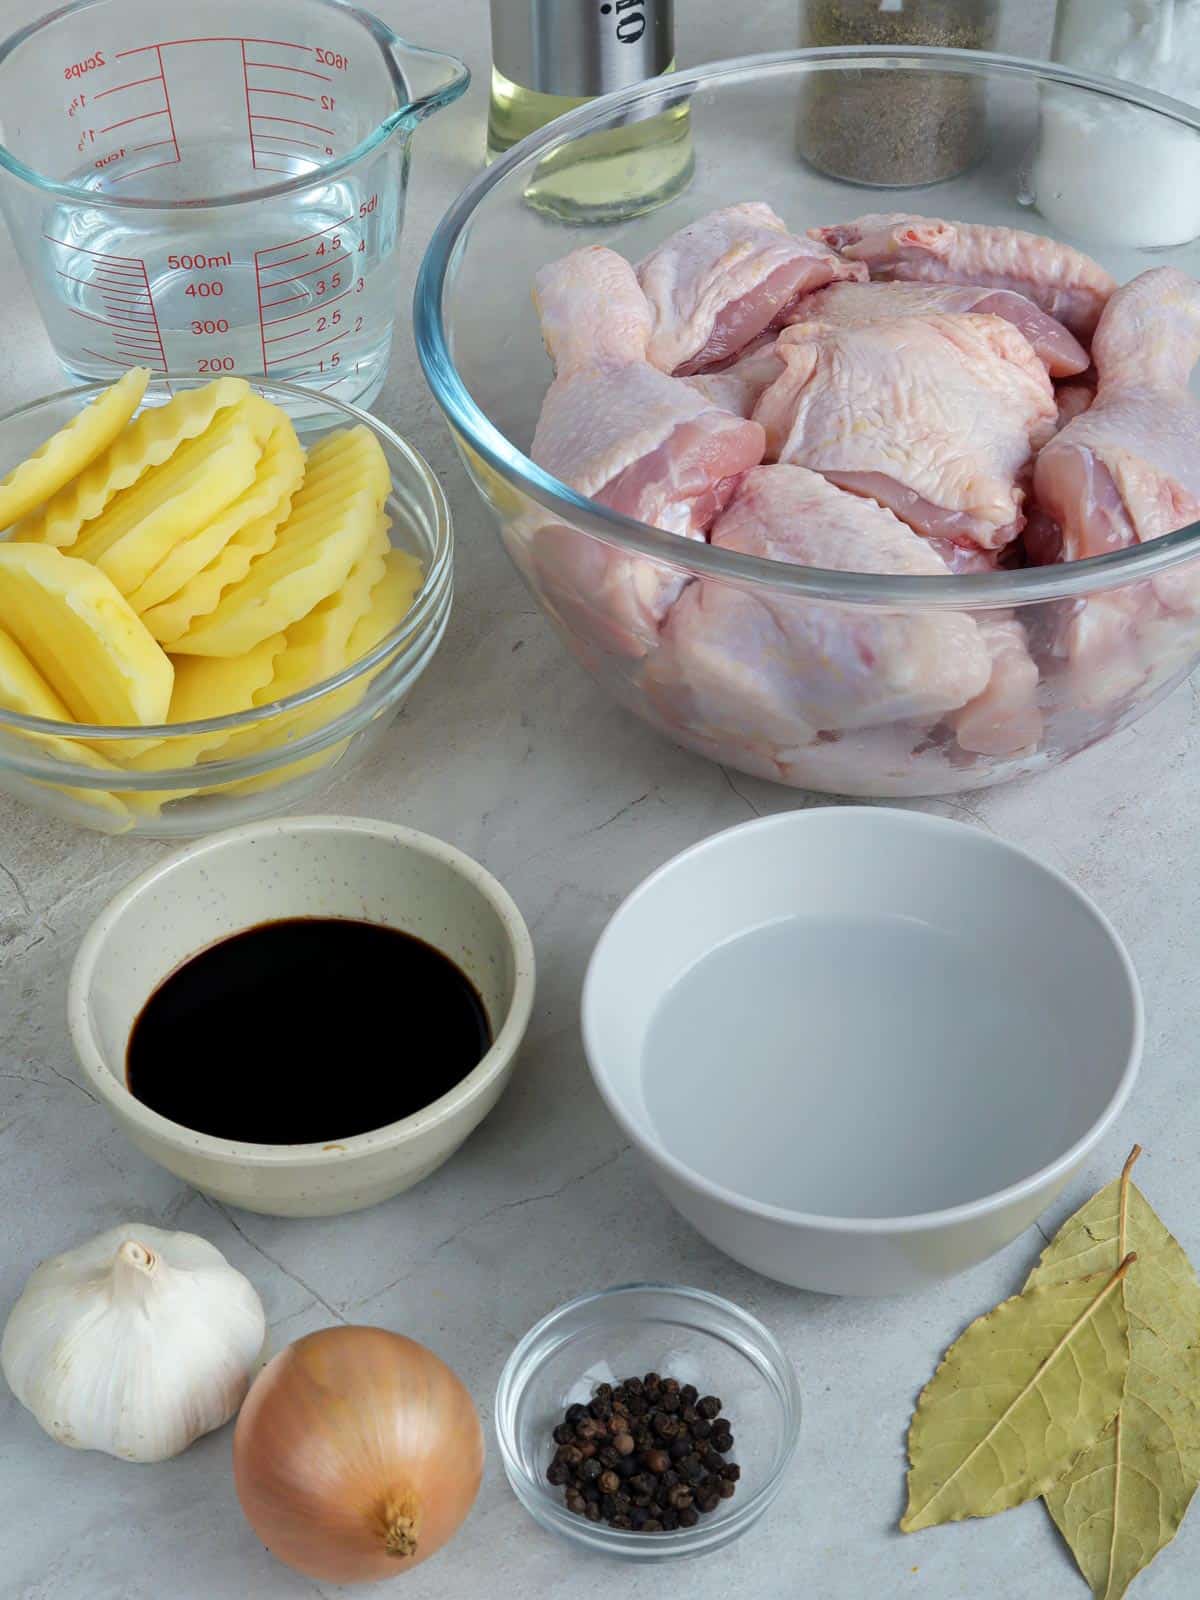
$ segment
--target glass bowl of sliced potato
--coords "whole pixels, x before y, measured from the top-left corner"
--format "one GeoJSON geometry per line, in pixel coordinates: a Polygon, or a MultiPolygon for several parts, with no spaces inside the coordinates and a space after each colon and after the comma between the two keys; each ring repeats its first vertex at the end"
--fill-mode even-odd
{"type": "Polygon", "coordinates": [[[111,386],[93,385],[52,395],[0,418],[0,595],[0,791],[85,828],[162,837],[192,836],[281,811],[317,792],[363,757],[383,733],[437,648],[449,617],[453,582],[451,519],[445,496],[425,460],[375,417],[329,399],[321,432],[296,431],[312,396],[290,385],[167,377],[134,368],[111,386]]]}

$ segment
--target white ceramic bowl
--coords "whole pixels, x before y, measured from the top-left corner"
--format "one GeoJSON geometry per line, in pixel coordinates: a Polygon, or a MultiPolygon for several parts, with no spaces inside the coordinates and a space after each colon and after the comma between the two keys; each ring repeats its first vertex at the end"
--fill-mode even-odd
{"type": "Polygon", "coordinates": [[[641,1150],[668,1199],[702,1234],[735,1259],[786,1284],[833,1293],[886,1294],[913,1290],[962,1270],[1006,1245],[1037,1218],[1119,1114],[1136,1077],[1143,1036],[1141,993],[1129,957],[1105,916],[1063,876],[981,829],[912,812],[872,808],[821,808],[771,817],[717,834],[660,868],[618,909],[593,954],[583,991],[583,1035],[592,1074],[612,1114],[641,1150]]]}
{"type": "MultiPolygon", "coordinates": [[[[121,891],[85,935],[69,985],[69,1025],[87,1079],[135,1145],[174,1174],[221,1201],[270,1215],[317,1216],[363,1209],[417,1184],[444,1162],[492,1109],[511,1074],[532,1008],[535,966],[532,942],[520,911],[502,886],[478,864],[448,844],[409,829],[379,821],[338,817],[303,817],[247,826],[209,837],[172,855],[121,891]],[[190,1130],[152,1111],[128,1091],[125,1074],[128,1039],[138,1014],[157,985],[186,959],[231,934],[269,920],[316,915],[373,921],[417,935],[449,956],[471,978],[485,1004],[495,1041],[474,1070],[444,1096],[406,1119],[336,1143],[293,1145],[240,1144],[190,1130]]],[[[339,1003],[331,996],[307,996],[307,1003],[339,1003]]]]}

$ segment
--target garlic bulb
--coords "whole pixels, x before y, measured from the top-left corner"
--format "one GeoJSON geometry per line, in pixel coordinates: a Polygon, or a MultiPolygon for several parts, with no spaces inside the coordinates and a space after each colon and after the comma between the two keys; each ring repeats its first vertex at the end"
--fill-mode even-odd
{"type": "Polygon", "coordinates": [[[161,1461],[182,1452],[198,1437],[230,1420],[242,1402],[265,1341],[265,1316],[257,1292],[214,1246],[196,1235],[125,1223],[37,1267],[7,1321],[0,1349],[0,1367],[14,1393],[52,1437],[74,1448],[99,1450],[136,1462],[161,1461]]]}

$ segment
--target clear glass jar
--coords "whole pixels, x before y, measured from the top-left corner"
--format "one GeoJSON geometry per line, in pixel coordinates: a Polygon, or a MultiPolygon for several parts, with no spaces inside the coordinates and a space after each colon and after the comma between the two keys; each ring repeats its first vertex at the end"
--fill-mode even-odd
{"type": "MultiPolygon", "coordinates": [[[[1193,136],[1167,118],[1134,106],[1113,103],[1100,106],[1070,87],[1056,87],[1044,96],[1041,133],[1033,175],[1038,208],[1044,216],[1066,228],[1142,248],[1164,248],[1200,237],[1200,175],[1193,136]],[[1102,169],[1106,177],[1102,203],[1087,175],[1102,169]]],[[[1078,70],[1111,75],[1200,107],[1200,0],[1058,0],[1052,53],[1055,60],[1078,70]]]]}
{"type": "MultiPolygon", "coordinates": [[[[865,67],[856,79],[815,78],[802,94],[798,138],[800,155],[818,170],[847,181],[882,187],[901,187],[945,181],[967,169],[981,153],[984,117],[982,80],[962,76],[865,67]]],[[[1000,0],[800,0],[800,47],[916,45],[987,50],[995,47],[1000,0]]]]}

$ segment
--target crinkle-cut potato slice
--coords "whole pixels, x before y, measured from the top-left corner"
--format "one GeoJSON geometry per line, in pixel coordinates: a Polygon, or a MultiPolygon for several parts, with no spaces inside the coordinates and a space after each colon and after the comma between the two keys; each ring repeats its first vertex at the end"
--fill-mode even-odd
{"type": "MultiPolygon", "coordinates": [[[[329,677],[364,657],[392,633],[407,615],[422,584],[422,569],[415,557],[399,549],[389,549],[384,558],[384,574],[371,593],[369,609],[352,631],[343,658],[329,677]]],[[[370,676],[348,684],[295,711],[235,736],[220,752],[221,760],[256,748],[267,749],[299,740],[320,729],[355,706],[370,686],[370,676]]],[[[316,768],[336,762],[349,741],[340,741],[337,745],[260,776],[221,787],[223,791],[244,794],[258,792],[291,781],[316,768]]]]}
{"type": "Polygon", "coordinates": [[[135,487],[120,494],[101,515],[85,526],[69,553],[100,568],[126,597],[131,596],[177,544],[208,526],[253,484],[262,450],[254,433],[235,407],[201,436],[183,445],[167,463],[146,473],[135,487]]]}
{"type": "Polygon", "coordinates": [[[303,483],[271,549],[253,562],[245,577],[224,593],[215,608],[171,643],[172,653],[230,656],[242,653],[274,633],[288,629],[341,587],[370,544],[391,481],[385,457],[370,431],[361,426],[323,439],[310,453],[303,483]]]}
{"type": "Polygon", "coordinates": [[[0,480],[0,530],[37,509],[92,463],[115,440],[135,412],[143,396],[150,374],[147,368],[134,367],[104,392],[0,480]]]}
{"type": "Polygon", "coordinates": [[[279,528],[289,517],[293,495],[289,493],[281,497],[271,512],[248,523],[235,534],[216,558],[169,599],[145,611],[141,618],[155,638],[168,650],[187,632],[195,618],[204,617],[213,611],[226,590],[245,577],[255,559],[273,549],[279,528]]]}
{"type": "MultiPolygon", "coordinates": [[[[230,544],[244,530],[279,512],[267,528],[259,528],[248,543],[238,547],[246,553],[241,567],[226,581],[231,582],[245,575],[252,557],[270,548],[276,526],[287,516],[292,498],[304,478],[305,454],[289,417],[254,394],[244,404],[251,407],[256,401],[274,415],[262,441],[263,452],[252,483],[243,493],[190,538],[180,539],[138,588],[127,597],[140,615],[181,595],[187,586],[214,564],[230,544]]],[[[219,597],[219,590],[213,595],[213,605],[219,597]]],[[[191,616],[178,629],[182,632],[191,616]]]]}
{"type": "Polygon", "coordinates": [[[385,576],[390,520],[381,512],[366,552],[355,564],[342,587],[285,632],[286,648],[276,662],[274,678],[260,693],[254,703],[261,705],[296,694],[337,674],[352,660],[348,653],[351,635],[370,609],[373,593],[385,576]]]}
{"type": "Polygon", "coordinates": [[[166,462],[183,443],[204,433],[219,412],[244,400],[251,390],[243,378],[223,377],[199,389],[183,391],[162,406],[149,406],[83,471],[63,487],[41,509],[18,521],[11,537],[65,549],[74,543],[84,525],[100,515],[118,493],[134,485],[147,471],[166,462]]]}
{"type": "MultiPolygon", "coordinates": [[[[22,715],[69,723],[70,714],[65,704],[10,635],[0,629],[0,707],[22,715]]],[[[51,759],[113,772],[114,781],[118,775],[116,768],[80,741],[26,730],[8,730],[9,734],[28,742],[51,759]]],[[[26,779],[29,783],[67,795],[72,801],[103,813],[108,831],[118,831],[133,824],[132,812],[115,794],[102,790],[55,784],[42,780],[26,779]]]]}
{"type": "Polygon", "coordinates": [[[0,627],[9,632],[78,722],[107,725],[143,725],[163,722],[168,714],[174,677],[172,663],[107,576],[93,566],[46,547],[0,541],[0,627]]]}
{"type": "MultiPolygon", "coordinates": [[[[257,695],[273,681],[276,659],[285,648],[286,638],[282,633],[267,639],[242,656],[231,658],[203,657],[180,657],[175,663],[175,683],[167,722],[180,724],[224,717],[251,709],[257,702],[257,695]]],[[[127,763],[128,769],[144,772],[183,768],[221,751],[231,735],[216,731],[164,740],[127,763]]]]}

